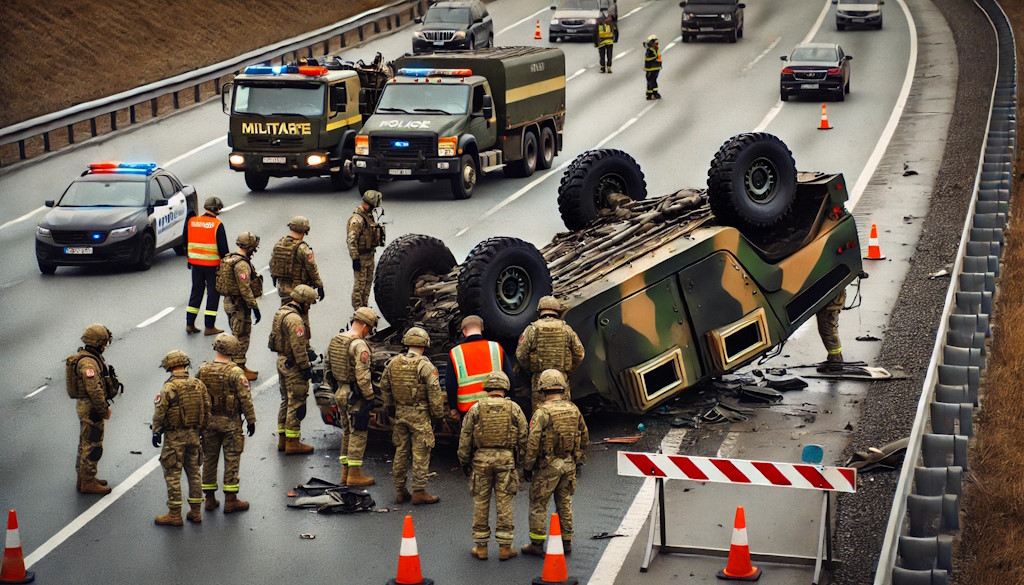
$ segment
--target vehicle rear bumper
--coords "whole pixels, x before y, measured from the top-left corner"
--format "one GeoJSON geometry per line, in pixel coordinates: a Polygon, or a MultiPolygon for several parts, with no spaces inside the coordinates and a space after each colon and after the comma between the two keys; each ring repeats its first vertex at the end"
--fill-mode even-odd
{"type": "Polygon", "coordinates": [[[780,88],[782,92],[789,94],[820,92],[837,92],[843,90],[843,83],[841,78],[834,79],[829,78],[824,80],[813,80],[785,81],[781,82],[780,88]],[[815,85],[818,87],[807,87],[815,85]]]}
{"type": "Polygon", "coordinates": [[[355,156],[353,160],[356,174],[365,174],[380,177],[386,177],[399,180],[404,179],[448,175],[458,172],[459,168],[459,157],[435,157],[409,160],[386,159],[369,156],[355,156]]]}
{"type": "Polygon", "coordinates": [[[685,34],[694,35],[727,35],[737,29],[734,22],[728,22],[703,23],[695,22],[684,22],[681,26],[681,32],[685,34]]]}
{"type": "Polygon", "coordinates": [[[138,235],[123,241],[105,242],[101,244],[93,245],[69,246],[57,244],[51,241],[47,242],[37,238],[35,244],[37,261],[57,265],[90,265],[133,262],[137,259],[140,239],[138,235]],[[91,254],[67,254],[65,250],[72,247],[93,249],[91,254]]]}
{"type": "Polygon", "coordinates": [[[307,156],[314,154],[318,154],[327,158],[331,155],[327,151],[293,152],[289,153],[273,152],[258,152],[233,150],[229,156],[242,155],[245,160],[241,165],[232,165],[229,157],[229,167],[233,170],[240,172],[255,172],[274,177],[318,177],[330,174],[331,161],[329,160],[321,165],[311,166],[307,164],[307,156]],[[272,162],[267,159],[274,159],[283,160],[283,162],[272,162]]]}

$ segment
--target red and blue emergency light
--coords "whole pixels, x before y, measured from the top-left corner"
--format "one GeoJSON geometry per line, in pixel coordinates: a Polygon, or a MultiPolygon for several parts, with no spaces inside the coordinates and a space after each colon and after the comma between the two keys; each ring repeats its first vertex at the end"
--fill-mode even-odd
{"type": "Polygon", "coordinates": [[[426,77],[431,76],[454,77],[467,77],[473,75],[472,70],[467,68],[461,69],[447,69],[425,68],[403,68],[398,70],[398,75],[412,77],[426,77]]]}
{"type": "Polygon", "coordinates": [[[153,162],[122,163],[108,162],[90,163],[88,171],[92,174],[125,174],[148,175],[155,171],[159,166],[153,162]]]}
{"type": "Polygon", "coordinates": [[[300,66],[295,64],[274,66],[264,65],[249,65],[244,71],[245,74],[258,75],[302,74],[306,76],[317,77],[328,74],[328,67],[306,65],[300,66]]]}

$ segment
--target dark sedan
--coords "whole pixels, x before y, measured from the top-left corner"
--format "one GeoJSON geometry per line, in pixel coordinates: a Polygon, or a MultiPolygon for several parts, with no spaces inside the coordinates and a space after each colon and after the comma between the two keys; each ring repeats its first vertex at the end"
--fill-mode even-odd
{"type": "Polygon", "coordinates": [[[479,0],[461,1],[440,2],[430,7],[425,16],[417,21],[422,23],[422,27],[413,33],[413,53],[418,54],[437,50],[470,49],[489,47],[493,46],[494,38],[493,22],[484,4],[479,0]]]}
{"type": "Polygon", "coordinates": [[[197,212],[197,195],[194,187],[183,185],[175,176],[151,163],[93,163],[80,177],[73,181],[57,201],[46,200],[46,206],[52,208],[38,224],[36,232],[36,255],[39,268],[43,274],[53,274],[60,265],[131,264],[142,271],[150,268],[157,253],[171,248],[179,255],[184,255],[184,231],[187,220],[197,212]]]}
{"type": "Polygon", "coordinates": [[[844,101],[846,96],[850,91],[851,68],[849,63],[852,57],[846,54],[838,44],[826,43],[804,43],[796,46],[790,55],[780,57],[788,64],[781,70],[780,87],[780,99],[786,102],[792,95],[817,94],[825,93],[832,96],[839,101],[844,101]]]}

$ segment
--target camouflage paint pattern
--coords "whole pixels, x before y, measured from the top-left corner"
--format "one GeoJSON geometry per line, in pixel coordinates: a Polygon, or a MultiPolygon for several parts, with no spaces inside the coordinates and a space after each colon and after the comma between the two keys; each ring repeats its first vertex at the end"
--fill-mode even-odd
{"type": "Polygon", "coordinates": [[[201,430],[194,428],[183,428],[165,432],[160,459],[167,488],[168,499],[167,504],[170,511],[180,511],[182,506],[181,483],[181,473],[184,468],[188,483],[188,501],[191,505],[203,502],[200,467],[200,453],[201,449],[200,440],[201,430]]]}

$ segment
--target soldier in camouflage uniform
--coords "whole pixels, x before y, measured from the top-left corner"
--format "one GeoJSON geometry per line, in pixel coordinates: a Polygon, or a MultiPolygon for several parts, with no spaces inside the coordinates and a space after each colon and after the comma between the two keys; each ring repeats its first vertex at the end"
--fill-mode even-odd
{"type": "Polygon", "coordinates": [[[531,421],[524,467],[524,477],[531,482],[529,522],[531,542],[521,548],[523,553],[544,556],[544,543],[546,539],[547,508],[553,494],[561,525],[564,553],[570,553],[573,534],[573,521],[571,497],[575,490],[577,464],[581,464],[589,441],[589,433],[582,415],[573,402],[563,399],[568,386],[560,371],[549,369],[541,373],[539,384],[541,390],[545,395],[545,401],[533,414],[531,421]]]}
{"type": "Polygon", "coordinates": [[[382,196],[381,191],[369,190],[363,194],[361,203],[354,211],[348,222],[347,229],[347,244],[354,272],[354,283],[352,295],[353,310],[368,305],[369,297],[373,281],[375,249],[383,245],[385,240],[384,226],[378,225],[373,214],[373,210],[380,207],[382,196]]]}
{"type": "MultiPolygon", "coordinates": [[[[520,337],[516,351],[516,357],[521,367],[531,372],[532,408],[533,413],[544,400],[538,387],[539,374],[548,369],[557,369],[567,378],[570,373],[577,369],[584,359],[584,348],[576,332],[560,318],[562,307],[560,302],[553,296],[543,296],[538,303],[539,319],[530,324],[520,337]]],[[[567,393],[566,400],[571,400],[571,396],[567,393]]]]}
{"type": "Polygon", "coordinates": [[[310,348],[309,341],[311,334],[308,316],[310,306],[316,303],[316,293],[308,285],[298,284],[291,292],[291,302],[281,307],[274,316],[268,347],[278,354],[277,367],[281,397],[278,420],[278,450],[289,454],[305,454],[313,451],[313,446],[301,443],[301,421],[306,413],[306,403],[312,371],[311,361],[316,358],[316,353],[310,348]]]}
{"type": "Polygon", "coordinates": [[[218,465],[222,449],[224,460],[224,472],[225,514],[249,509],[249,502],[238,499],[240,458],[244,447],[244,439],[240,417],[244,414],[247,425],[248,436],[252,438],[256,428],[256,417],[250,391],[249,382],[241,368],[231,361],[230,356],[239,353],[239,343],[235,336],[221,333],[213,342],[213,348],[216,354],[213,362],[204,362],[198,370],[197,378],[205,384],[211,401],[211,417],[203,435],[204,463],[202,475],[202,489],[206,496],[206,510],[215,510],[220,504],[216,498],[218,465]]]}
{"type": "Polygon", "coordinates": [[[152,426],[152,442],[154,447],[159,447],[163,435],[163,446],[160,457],[168,492],[168,513],[154,518],[157,525],[182,526],[181,474],[183,467],[188,481],[190,512],[186,515],[189,521],[199,523],[202,519],[202,493],[200,475],[202,435],[210,418],[211,402],[205,386],[201,380],[190,378],[187,369],[190,364],[188,356],[180,350],[171,350],[161,362],[161,367],[172,373],[155,400],[155,410],[152,426]]]}
{"type": "Polygon", "coordinates": [[[439,383],[439,375],[432,362],[422,354],[430,344],[429,334],[421,327],[411,327],[403,337],[402,342],[407,348],[407,354],[396,356],[389,361],[383,372],[380,385],[384,406],[394,413],[393,441],[395,448],[393,463],[393,475],[397,504],[406,503],[411,497],[413,505],[437,503],[440,498],[426,492],[427,477],[431,450],[436,443],[430,417],[441,418],[444,414],[444,399],[439,383]],[[406,481],[412,457],[412,496],[406,488],[406,481]]]}
{"type": "Polygon", "coordinates": [[[493,372],[482,385],[488,396],[474,404],[463,419],[458,451],[458,457],[465,473],[471,477],[470,487],[474,498],[473,531],[474,547],[470,553],[476,558],[486,560],[490,531],[489,522],[491,491],[494,492],[496,512],[495,538],[499,545],[499,560],[503,561],[516,556],[518,552],[511,547],[514,539],[513,506],[512,501],[519,485],[517,461],[523,461],[526,451],[528,426],[523,412],[517,403],[504,396],[510,385],[509,378],[502,372],[493,372]]]}
{"type": "Polygon", "coordinates": [[[310,230],[310,223],[305,217],[297,216],[290,219],[288,226],[291,232],[275,244],[270,263],[271,275],[280,297],[282,306],[290,302],[292,289],[299,284],[304,284],[318,291],[318,300],[324,300],[325,292],[312,249],[303,239],[310,230]]]}
{"type": "Polygon", "coordinates": [[[102,355],[111,340],[110,330],[100,324],[92,324],[85,329],[81,337],[84,346],[66,360],[66,388],[69,396],[77,400],[76,410],[80,423],[78,455],[76,462],[76,488],[80,493],[104,495],[111,492],[106,480],[96,478],[98,462],[102,455],[105,420],[110,418],[108,399],[113,398],[120,386],[112,367],[108,367],[102,355]]]}
{"type": "Polygon", "coordinates": [[[827,352],[826,364],[819,369],[830,371],[841,370],[844,359],[842,353],[842,345],[838,330],[839,316],[845,305],[846,299],[846,293],[845,289],[816,314],[817,325],[819,334],[827,352]]]}
{"type": "Polygon", "coordinates": [[[246,355],[249,347],[254,316],[256,324],[262,319],[257,300],[263,294],[263,278],[257,273],[252,264],[251,259],[259,245],[261,238],[247,231],[240,234],[236,240],[238,251],[227,255],[222,260],[217,274],[216,289],[224,297],[224,308],[229,318],[229,322],[232,333],[238,342],[238,354],[229,356],[243,371],[249,381],[258,379],[258,372],[248,369],[246,355]]]}
{"type": "Polygon", "coordinates": [[[364,487],[375,484],[374,478],[362,473],[362,459],[366,445],[369,414],[367,409],[373,404],[374,394],[371,382],[370,361],[371,351],[364,339],[370,335],[378,320],[376,314],[368,307],[361,307],[355,311],[350,328],[335,335],[329,344],[327,370],[339,385],[335,395],[338,411],[344,414],[341,418],[343,433],[339,458],[342,468],[341,484],[356,487],[364,487]],[[360,429],[353,427],[353,422],[358,419],[360,429]],[[364,417],[362,410],[366,410],[364,417]]]}

